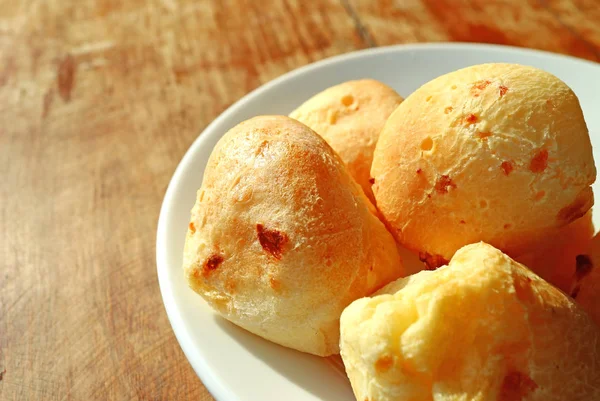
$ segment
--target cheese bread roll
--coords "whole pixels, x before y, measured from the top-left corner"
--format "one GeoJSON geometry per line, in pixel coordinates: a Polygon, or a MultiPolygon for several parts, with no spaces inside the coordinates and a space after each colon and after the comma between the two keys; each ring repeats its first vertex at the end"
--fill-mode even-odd
{"type": "Polygon", "coordinates": [[[595,181],[596,172],[589,135],[579,102],[573,91],[557,77],[535,68],[511,64],[484,64],[462,69],[442,76],[424,85],[408,97],[388,119],[377,144],[372,165],[373,189],[377,205],[399,242],[422,255],[423,260],[439,265],[444,264],[461,246],[480,241],[489,243],[513,256],[520,254],[541,238],[548,230],[564,226],[584,215],[594,202],[591,184],[595,181]]]}
{"type": "Polygon", "coordinates": [[[351,175],[362,187],[368,197],[374,201],[370,180],[370,171],[374,151],[380,132],[389,116],[403,100],[393,89],[378,81],[370,79],[364,79],[343,83],[329,88],[315,95],[291,113],[290,117],[302,122],[322,136],[341,157],[346,164],[351,175]]]}
{"type": "Polygon", "coordinates": [[[454,256],[449,265],[434,271],[425,271],[390,284],[370,298],[357,300],[344,310],[341,319],[341,354],[357,400],[390,401],[579,401],[600,399],[600,329],[572,299],[490,245],[479,243],[463,247],[454,256]]]}
{"type": "Polygon", "coordinates": [[[231,129],[218,143],[210,156],[191,216],[185,247],[183,266],[189,285],[225,318],[255,334],[282,345],[317,355],[331,355],[339,352],[339,318],[342,311],[353,300],[365,296],[402,275],[402,267],[394,239],[377,217],[375,209],[349,174],[340,158],[322,138],[302,123],[284,116],[263,116],[248,120],[231,129]]]}

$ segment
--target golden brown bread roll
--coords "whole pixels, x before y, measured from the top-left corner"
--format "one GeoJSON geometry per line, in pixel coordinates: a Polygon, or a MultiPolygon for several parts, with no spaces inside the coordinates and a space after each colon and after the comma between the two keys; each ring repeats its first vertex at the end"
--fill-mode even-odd
{"type": "Polygon", "coordinates": [[[373,152],[381,130],[389,116],[403,100],[393,89],[378,81],[370,79],[363,79],[343,83],[329,88],[312,97],[290,114],[291,117],[305,124],[322,136],[340,156],[346,164],[351,175],[361,186],[369,198],[374,201],[370,180],[370,172],[373,156],[373,152]]]}
{"type": "Polygon", "coordinates": [[[377,204],[397,239],[407,247],[422,253],[422,257],[438,264],[447,260],[463,245],[479,241],[485,241],[514,256],[521,253],[551,229],[563,226],[582,216],[594,203],[590,185],[595,181],[596,173],[588,132],[577,97],[567,85],[551,74],[531,67],[509,64],[485,64],[462,69],[442,76],[424,85],[406,99],[388,119],[377,144],[372,165],[373,189],[377,204]]]}
{"type": "Polygon", "coordinates": [[[300,122],[284,116],[263,116],[248,120],[231,129],[217,144],[210,157],[191,217],[184,253],[184,270],[190,286],[224,317],[247,330],[279,344],[317,355],[330,355],[339,351],[339,317],[343,309],[352,301],[368,294],[402,275],[402,267],[394,239],[375,215],[375,209],[349,174],[339,157],[322,138],[300,122]]]}
{"type": "Polygon", "coordinates": [[[341,354],[357,400],[386,401],[583,401],[600,399],[600,329],[569,297],[490,245],[480,243],[466,246],[456,252],[449,265],[434,271],[425,271],[389,284],[372,297],[357,300],[345,309],[341,318],[341,354]]]}

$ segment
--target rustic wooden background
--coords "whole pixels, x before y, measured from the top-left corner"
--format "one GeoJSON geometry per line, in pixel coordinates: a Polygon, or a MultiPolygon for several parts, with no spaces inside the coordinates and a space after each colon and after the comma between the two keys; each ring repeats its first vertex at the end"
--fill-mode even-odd
{"type": "Polygon", "coordinates": [[[366,0],[268,0],[0,0],[0,400],[212,400],[179,348],[166,317],[159,292],[155,268],[155,232],[161,200],[174,168],[190,144],[212,119],[247,92],[285,72],[316,60],[361,48],[411,42],[448,41],[490,42],[548,50],[600,61],[600,2],[596,0],[508,0],[504,1],[366,0]]]}

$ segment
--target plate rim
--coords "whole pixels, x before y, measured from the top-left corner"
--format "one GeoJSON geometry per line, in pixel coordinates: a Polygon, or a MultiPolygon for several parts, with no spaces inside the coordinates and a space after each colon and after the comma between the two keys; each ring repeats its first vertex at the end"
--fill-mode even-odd
{"type": "Polygon", "coordinates": [[[362,49],[326,58],[294,69],[257,87],[233,103],[205,127],[191,144],[179,162],[170,179],[161,204],[158,220],[156,238],[156,261],[159,286],[164,307],[172,330],[187,360],[204,386],[217,401],[243,401],[228,389],[221,379],[211,371],[210,366],[204,358],[191,357],[197,350],[191,339],[191,333],[174,328],[183,326],[184,318],[177,306],[171,283],[168,277],[169,268],[166,249],[167,235],[166,225],[169,220],[170,213],[168,209],[175,195],[175,187],[179,181],[196,148],[202,147],[207,137],[206,132],[210,132],[223,121],[228,119],[246,104],[263,93],[289,80],[331,64],[342,63],[358,58],[369,56],[396,53],[409,53],[413,51],[446,51],[454,49],[459,50],[506,52],[528,56],[546,57],[581,64],[588,67],[595,67],[600,69],[600,63],[568,55],[543,50],[495,44],[460,42],[431,42],[423,43],[400,44],[362,49]]]}

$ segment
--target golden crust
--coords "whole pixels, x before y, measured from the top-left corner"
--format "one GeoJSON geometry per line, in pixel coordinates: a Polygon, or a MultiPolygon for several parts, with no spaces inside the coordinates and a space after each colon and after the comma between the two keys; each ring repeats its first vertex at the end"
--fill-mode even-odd
{"type": "Polygon", "coordinates": [[[370,180],[370,171],[374,151],[380,132],[389,116],[403,100],[393,89],[378,81],[370,79],[350,81],[329,88],[317,94],[308,100],[291,113],[291,117],[305,124],[322,136],[340,156],[346,164],[351,175],[361,186],[370,200],[374,201],[370,180]]]}
{"type": "Polygon", "coordinates": [[[279,344],[317,355],[329,355],[339,352],[339,315],[350,302],[368,294],[402,275],[402,266],[393,238],[376,216],[374,208],[348,173],[339,157],[324,140],[303,124],[284,116],[263,116],[248,120],[231,129],[218,143],[210,157],[191,217],[184,253],[184,270],[190,286],[224,317],[254,333],[279,344]]]}
{"type": "Polygon", "coordinates": [[[568,86],[553,75],[531,67],[507,64],[484,64],[463,69],[440,77],[424,85],[405,100],[390,117],[381,134],[376,148],[372,167],[373,189],[377,204],[399,242],[414,250],[449,259],[460,246],[482,240],[489,243],[514,256],[520,254],[548,230],[566,225],[584,214],[594,202],[590,185],[595,181],[596,173],[588,132],[577,97],[568,86]]]}
{"type": "Polygon", "coordinates": [[[466,246],[456,252],[449,265],[435,271],[425,271],[389,284],[372,297],[357,300],[344,310],[341,319],[341,354],[357,400],[466,401],[579,401],[600,399],[600,370],[597,365],[600,354],[600,329],[569,297],[490,245],[479,243],[466,246]]]}

